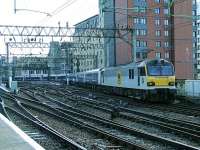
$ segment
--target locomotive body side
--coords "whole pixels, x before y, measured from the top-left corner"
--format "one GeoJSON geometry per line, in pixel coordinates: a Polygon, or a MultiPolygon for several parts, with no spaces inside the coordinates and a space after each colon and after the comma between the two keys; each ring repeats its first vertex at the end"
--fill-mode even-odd
{"type": "Polygon", "coordinates": [[[108,93],[114,93],[120,95],[138,98],[138,99],[142,99],[148,101],[159,101],[168,103],[169,102],[173,102],[175,98],[176,92],[175,81],[174,68],[172,64],[166,60],[162,59],[154,59],[152,60],[146,60],[139,63],[131,63],[127,65],[97,69],[89,71],[77,73],[76,75],[76,83],[80,83],[93,88],[102,90],[108,93]]]}

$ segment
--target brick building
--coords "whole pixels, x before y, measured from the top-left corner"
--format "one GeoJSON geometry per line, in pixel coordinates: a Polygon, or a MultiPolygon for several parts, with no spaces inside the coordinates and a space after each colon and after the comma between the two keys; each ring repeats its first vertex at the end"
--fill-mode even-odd
{"type": "MultiPolygon", "coordinates": [[[[195,61],[194,59],[195,51],[193,47],[195,39],[193,35],[195,33],[193,23],[191,17],[197,14],[194,13],[196,0],[175,0],[173,4],[170,0],[128,0],[124,1],[120,0],[100,0],[100,16],[104,27],[110,27],[108,26],[115,28],[133,28],[135,32],[136,42],[136,61],[138,61],[147,58],[163,58],[171,60],[174,63],[176,71],[176,75],[178,79],[189,79],[194,78],[195,70],[195,61]]],[[[107,58],[114,61],[111,63],[107,63],[107,66],[111,66],[129,63],[129,62],[133,61],[133,46],[129,43],[133,43],[130,33],[124,34],[123,38],[115,38],[113,42],[107,43],[109,50],[105,50],[113,53],[107,53],[107,58]]]]}
{"type": "Polygon", "coordinates": [[[197,30],[196,33],[196,45],[195,43],[196,51],[196,67],[195,65],[196,69],[195,67],[196,71],[196,78],[199,79],[200,79],[200,16],[199,18],[200,14],[200,0],[197,0],[196,3],[196,13],[198,18],[194,21],[197,21],[193,24],[195,25],[197,30]]]}

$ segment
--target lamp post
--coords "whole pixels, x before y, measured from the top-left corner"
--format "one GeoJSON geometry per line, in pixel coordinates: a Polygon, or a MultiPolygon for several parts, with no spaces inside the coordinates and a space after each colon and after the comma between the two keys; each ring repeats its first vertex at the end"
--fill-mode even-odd
{"type": "Polygon", "coordinates": [[[8,88],[11,88],[12,76],[12,66],[11,68],[9,57],[10,57],[9,54],[9,45],[10,44],[6,43],[6,47],[7,57],[7,65],[8,71],[7,69],[8,81],[8,88]]]}

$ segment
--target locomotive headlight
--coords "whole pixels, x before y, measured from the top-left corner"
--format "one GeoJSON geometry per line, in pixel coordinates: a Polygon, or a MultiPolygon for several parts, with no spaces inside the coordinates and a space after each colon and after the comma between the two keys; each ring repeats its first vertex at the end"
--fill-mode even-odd
{"type": "Polygon", "coordinates": [[[169,85],[170,86],[174,86],[175,84],[175,82],[169,82],[168,86],[169,85]]]}
{"type": "Polygon", "coordinates": [[[147,82],[147,86],[155,86],[155,82],[147,82]]]}

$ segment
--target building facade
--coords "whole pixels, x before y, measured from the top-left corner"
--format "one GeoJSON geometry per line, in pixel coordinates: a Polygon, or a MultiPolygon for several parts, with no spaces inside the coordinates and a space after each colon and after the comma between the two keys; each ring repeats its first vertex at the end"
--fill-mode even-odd
{"type": "Polygon", "coordinates": [[[65,50],[61,49],[61,44],[58,42],[51,42],[50,44],[50,48],[48,56],[48,67],[49,69],[48,74],[52,76],[56,75],[60,75],[65,76],[68,72],[67,64],[66,66],[68,60],[66,59],[66,55],[65,50]]]}
{"type": "Polygon", "coordinates": [[[99,68],[101,68],[105,66],[105,60],[103,44],[103,40],[101,30],[96,30],[96,28],[99,28],[99,15],[95,15],[75,25],[75,31],[73,41],[74,48],[72,49],[73,65],[73,72],[80,72],[94,69],[99,68]]]}
{"type": "MultiPolygon", "coordinates": [[[[125,64],[129,63],[133,61],[138,61],[147,58],[147,55],[149,58],[156,57],[170,59],[171,55],[169,54],[172,49],[171,44],[171,19],[169,15],[170,11],[168,8],[168,1],[164,0],[129,0],[125,1],[117,0],[111,3],[107,0],[100,0],[100,8],[103,8],[103,16],[107,13],[114,12],[114,14],[110,20],[106,20],[105,17],[104,18],[103,24],[110,24],[105,22],[114,23],[113,28],[127,29],[127,34],[119,38],[115,38],[113,43],[115,44],[114,49],[115,65],[125,64]],[[130,28],[135,30],[132,36],[129,30],[130,28]],[[136,48],[136,56],[135,56],[137,60],[133,60],[135,55],[133,54],[136,48]],[[136,39],[135,43],[136,47],[132,44],[132,40],[136,39]]],[[[110,45],[114,45],[111,42],[110,45]]]]}
{"type": "Polygon", "coordinates": [[[197,30],[196,33],[196,46],[195,44],[196,48],[196,65],[197,63],[196,68],[196,78],[199,79],[200,79],[200,17],[199,19],[200,13],[200,0],[197,0],[196,3],[196,9],[197,19],[194,21],[196,21],[195,25],[197,30]]]}
{"type": "MultiPolygon", "coordinates": [[[[115,7],[115,0],[99,0],[99,26],[100,28],[109,29],[114,29],[116,28],[115,19],[115,11],[113,10],[115,7]],[[111,9],[108,9],[109,8],[111,9]]],[[[104,38],[102,42],[103,42],[104,48],[104,54],[105,58],[104,65],[107,67],[111,66],[115,66],[116,64],[116,50],[115,52],[116,46],[115,33],[114,31],[109,31],[104,34],[104,35],[109,38],[104,38]],[[112,37],[114,38],[111,38],[112,37]]]]}
{"type": "Polygon", "coordinates": [[[138,61],[142,60],[146,58],[164,58],[169,60],[173,62],[175,66],[176,76],[179,79],[190,79],[194,78],[194,57],[195,51],[193,47],[194,41],[195,40],[193,36],[195,28],[192,25],[192,18],[195,8],[194,4],[194,0],[181,1],[163,0],[125,0],[127,1],[115,0],[111,1],[107,0],[99,0],[100,10],[100,16],[103,26],[107,28],[109,23],[113,29],[122,28],[127,28],[127,33],[128,34],[122,34],[121,38],[115,38],[112,43],[106,43],[110,45],[105,47],[105,52],[108,55],[106,59],[107,63],[109,61],[108,59],[114,60],[113,63],[108,63],[107,66],[126,64],[132,61],[138,61]],[[135,33],[132,36],[128,31],[131,27],[135,33]],[[136,56],[136,60],[134,60],[134,51],[136,51],[136,56]],[[107,19],[106,15],[109,15],[109,19],[107,19]],[[133,43],[135,38],[135,48],[133,43]],[[107,49],[106,48],[110,48],[110,50],[107,49]],[[108,53],[110,51],[113,53],[108,53]]]}
{"type": "Polygon", "coordinates": [[[44,78],[48,76],[48,72],[47,59],[46,57],[17,57],[13,62],[13,79],[17,79],[20,78],[24,80],[28,78],[38,78],[42,80],[44,78]]]}

